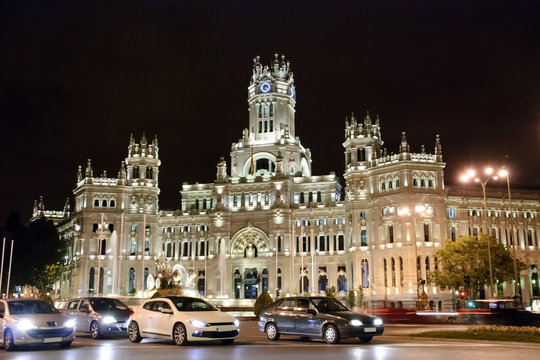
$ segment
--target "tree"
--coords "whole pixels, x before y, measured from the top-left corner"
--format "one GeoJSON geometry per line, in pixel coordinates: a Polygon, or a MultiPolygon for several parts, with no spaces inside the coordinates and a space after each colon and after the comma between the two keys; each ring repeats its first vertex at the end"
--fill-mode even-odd
{"type": "MultiPolygon", "coordinates": [[[[490,246],[493,280],[496,284],[497,281],[501,282],[508,281],[513,279],[513,259],[509,251],[492,236],[488,236],[481,234],[479,238],[472,236],[459,236],[457,241],[446,240],[445,246],[435,254],[437,261],[437,266],[436,270],[432,272],[432,280],[443,289],[457,289],[462,286],[466,288],[472,298],[475,298],[480,291],[489,283],[489,273],[488,240],[490,246]]],[[[518,271],[525,268],[525,264],[517,259],[518,271]]]]}
{"type": "Polygon", "coordinates": [[[364,305],[364,301],[365,297],[364,290],[361,284],[358,288],[357,305],[358,307],[362,308],[364,305]]]}
{"type": "Polygon", "coordinates": [[[265,290],[259,296],[255,302],[254,307],[254,315],[258,317],[263,309],[267,306],[273,303],[273,301],[271,297],[267,291],[265,290]]]}
{"type": "Polygon", "coordinates": [[[330,286],[326,292],[326,296],[329,297],[336,298],[337,290],[335,286],[330,286]]]}
{"type": "Polygon", "coordinates": [[[354,289],[350,289],[348,293],[348,304],[350,308],[353,308],[355,305],[355,293],[354,289]]]}
{"type": "Polygon", "coordinates": [[[48,287],[60,277],[61,269],[60,265],[66,252],[67,246],[67,242],[59,237],[55,227],[53,223],[45,218],[41,218],[31,222],[28,226],[19,225],[15,226],[16,221],[11,220],[11,224],[12,228],[11,235],[14,241],[13,252],[13,261],[11,273],[11,282],[12,286],[29,284],[38,287],[40,291],[46,291],[48,287]]]}

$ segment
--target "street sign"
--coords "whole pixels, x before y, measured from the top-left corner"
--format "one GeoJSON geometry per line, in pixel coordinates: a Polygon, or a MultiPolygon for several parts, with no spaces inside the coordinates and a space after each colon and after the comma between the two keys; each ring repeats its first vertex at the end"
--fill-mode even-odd
{"type": "Polygon", "coordinates": [[[421,305],[424,307],[428,305],[428,297],[426,293],[424,292],[426,291],[422,291],[421,298],[421,305]]]}

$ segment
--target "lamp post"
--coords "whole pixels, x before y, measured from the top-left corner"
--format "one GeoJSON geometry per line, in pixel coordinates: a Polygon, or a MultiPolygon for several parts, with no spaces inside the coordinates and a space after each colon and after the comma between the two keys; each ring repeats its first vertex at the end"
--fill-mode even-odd
{"type": "MultiPolygon", "coordinates": [[[[493,168],[488,167],[484,170],[485,176],[481,178],[476,176],[475,170],[470,170],[465,174],[460,177],[463,182],[468,182],[469,179],[473,178],[475,182],[479,183],[481,185],[483,194],[484,222],[487,236],[489,233],[488,226],[487,209],[486,186],[490,179],[497,180],[498,177],[493,175],[493,168]]],[[[496,297],[496,293],[493,284],[492,264],[491,257],[490,244],[490,240],[488,236],[487,241],[488,255],[488,259],[490,278],[490,289],[494,297],[496,297]]]]}
{"type": "Polygon", "coordinates": [[[276,293],[276,299],[277,299],[279,291],[278,282],[278,246],[275,247],[277,248],[274,248],[276,256],[276,264],[275,275],[276,293]]]}
{"type": "Polygon", "coordinates": [[[519,275],[517,269],[517,264],[516,249],[517,245],[514,237],[513,220],[511,200],[510,182],[509,177],[509,172],[504,169],[499,172],[499,176],[503,177],[504,176],[506,177],[508,193],[508,200],[509,216],[510,228],[511,232],[510,235],[512,240],[513,258],[514,283],[514,293],[516,296],[519,303],[521,304],[519,293],[519,275]]]}

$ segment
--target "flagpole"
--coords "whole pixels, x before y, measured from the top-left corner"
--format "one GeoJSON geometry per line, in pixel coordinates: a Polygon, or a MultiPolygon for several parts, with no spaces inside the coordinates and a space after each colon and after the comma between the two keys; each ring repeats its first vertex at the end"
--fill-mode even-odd
{"type": "Polygon", "coordinates": [[[5,243],[6,239],[4,236],[3,240],[2,255],[2,260],[0,272],[0,298],[2,298],[2,291],[3,279],[3,271],[4,261],[5,243]]]}
{"type": "Polygon", "coordinates": [[[7,290],[6,295],[7,299],[9,297],[9,293],[10,279],[11,272],[12,258],[13,250],[14,240],[12,240],[11,245],[10,260],[8,274],[7,290]]]}

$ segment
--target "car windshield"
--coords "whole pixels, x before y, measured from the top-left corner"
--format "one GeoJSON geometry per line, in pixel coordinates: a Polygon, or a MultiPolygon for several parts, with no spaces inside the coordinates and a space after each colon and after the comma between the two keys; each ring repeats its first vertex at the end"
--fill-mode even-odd
{"type": "Polygon", "coordinates": [[[91,304],[94,311],[118,310],[126,310],[128,309],[126,305],[119,301],[115,299],[90,299],[91,304]]]}
{"type": "Polygon", "coordinates": [[[52,314],[60,312],[50,304],[44,301],[38,300],[22,300],[20,301],[11,301],[8,303],[9,309],[10,314],[14,315],[33,314],[52,314]]]}
{"type": "Polygon", "coordinates": [[[178,311],[219,311],[214,306],[201,299],[184,298],[178,297],[180,298],[171,298],[171,299],[178,311]]]}
{"type": "Polygon", "coordinates": [[[313,298],[312,300],[315,305],[317,309],[320,313],[326,313],[340,311],[348,311],[350,310],[338,301],[334,299],[328,298],[313,298]]]}

